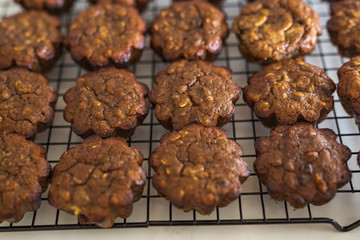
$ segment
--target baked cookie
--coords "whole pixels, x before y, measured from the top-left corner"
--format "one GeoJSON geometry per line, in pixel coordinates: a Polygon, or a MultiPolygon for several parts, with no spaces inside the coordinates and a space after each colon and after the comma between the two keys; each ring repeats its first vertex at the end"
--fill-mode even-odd
{"type": "Polygon", "coordinates": [[[50,70],[61,54],[63,37],[60,31],[60,23],[59,19],[44,12],[40,11],[30,11],[26,12],[22,12],[3,19],[0,23],[0,69],[7,69],[16,66],[24,67],[37,72],[45,72],[50,70]]]}
{"type": "Polygon", "coordinates": [[[332,15],[327,23],[327,27],[331,40],[334,44],[338,46],[338,50],[341,55],[349,57],[354,57],[360,54],[360,1],[356,0],[343,0],[345,1],[336,2],[331,4],[331,11],[332,15]]]}
{"type": "Polygon", "coordinates": [[[13,68],[9,70],[0,71],[0,133],[17,133],[23,135],[27,138],[32,138],[35,134],[48,128],[54,116],[54,107],[57,99],[57,95],[53,88],[49,86],[47,78],[38,73],[34,73],[24,68],[13,68]]]}
{"type": "Polygon", "coordinates": [[[150,33],[152,37],[151,41],[151,45],[155,52],[159,54],[165,61],[172,61],[180,59],[196,60],[200,59],[212,61],[216,59],[222,48],[223,40],[228,36],[228,28],[225,19],[225,15],[216,7],[206,2],[197,1],[195,2],[177,2],[173,4],[159,13],[153,22],[150,28],[150,33]]]}
{"type": "Polygon", "coordinates": [[[102,3],[110,3],[126,5],[131,6],[136,8],[141,12],[145,10],[147,6],[152,0],[87,0],[93,4],[102,3]]]}
{"type": "Polygon", "coordinates": [[[241,11],[238,17],[233,21],[232,31],[236,34],[240,41],[239,49],[242,54],[248,61],[257,62],[263,64],[267,64],[284,59],[292,58],[305,55],[312,51],[317,40],[317,36],[322,34],[321,27],[317,13],[311,9],[311,7],[301,0],[259,0],[246,4],[241,11]]]}
{"type": "Polygon", "coordinates": [[[261,121],[267,127],[272,127],[283,124],[293,124],[298,121],[304,121],[314,123],[319,123],[324,120],[329,112],[333,109],[334,103],[332,94],[335,90],[335,85],[331,79],[326,75],[324,70],[304,62],[299,59],[293,60],[285,60],[266,66],[259,72],[252,75],[248,81],[248,85],[242,87],[244,100],[250,107],[261,121]]]}
{"type": "Polygon", "coordinates": [[[23,136],[16,134],[2,134],[0,137],[0,217],[0,223],[3,221],[7,221],[13,223],[20,221],[26,212],[36,210],[40,207],[41,201],[41,194],[46,191],[48,185],[48,181],[50,177],[51,168],[46,158],[46,150],[41,146],[25,139],[23,136]]]}
{"type": "Polygon", "coordinates": [[[70,52],[73,59],[83,67],[89,70],[94,70],[106,66],[126,67],[136,62],[139,58],[144,47],[144,35],[146,30],[145,23],[134,8],[124,5],[105,3],[92,6],[82,11],[70,25],[64,44],[70,52]]]}
{"type": "Polygon", "coordinates": [[[339,82],[338,85],[337,92],[342,105],[348,114],[355,117],[355,121],[358,126],[360,126],[360,81],[359,77],[360,69],[360,56],[353,58],[349,61],[344,64],[338,71],[339,82]]]}
{"type": "Polygon", "coordinates": [[[135,75],[124,69],[117,69],[113,67],[108,67],[85,75],[76,81],[76,86],[68,90],[64,96],[64,100],[67,104],[64,110],[64,119],[72,124],[72,128],[74,132],[84,138],[94,134],[104,137],[115,136],[132,137],[136,127],[143,122],[149,111],[150,104],[147,98],[148,93],[148,89],[146,85],[136,81],[135,75]]]}
{"type": "Polygon", "coordinates": [[[52,14],[60,14],[65,12],[71,8],[74,2],[74,0],[15,0],[15,2],[16,2],[23,6],[25,9],[30,10],[34,9],[37,10],[44,10],[52,14]]]}
{"type": "Polygon", "coordinates": [[[156,86],[150,91],[149,98],[155,109],[154,111],[157,119],[165,128],[179,130],[188,125],[194,123],[199,123],[205,126],[221,126],[231,120],[235,110],[234,103],[239,99],[239,88],[235,83],[231,81],[232,73],[229,69],[222,67],[215,66],[211,63],[199,60],[193,61],[182,60],[172,64],[169,68],[157,74],[154,81],[156,86]]]}
{"type": "Polygon", "coordinates": [[[173,2],[176,2],[185,1],[183,2],[187,1],[191,1],[195,2],[206,1],[211,3],[215,5],[215,6],[219,6],[225,1],[223,0],[173,0],[173,2]]]}
{"type": "Polygon", "coordinates": [[[257,140],[255,146],[257,157],[254,163],[254,169],[259,179],[267,188],[269,195],[277,201],[286,200],[295,208],[302,208],[308,203],[319,205],[325,204],[333,198],[338,188],[343,186],[351,179],[351,173],[346,164],[351,155],[350,149],[344,145],[336,142],[336,135],[331,129],[318,129],[311,124],[307,123],[298,123],[291,126],[279,126],[272,130],[270,137],[264,137],[257,140]]]}
{"type": "Polygon", "coordinates": [[[48,198],[50,204],[59,209],[68,213],[77,215],[80,224],[89,224],[94,223],[99,226],[105,228],[111,227],[114,223],[116,217],[128,218],[131,215],[134,202],[138,201],[141,197],[146,178],[145,173],[141,166],[143,159],[141,152],[134,148],[127,146],[125,139],[119,138],[112,138],[103,139],[97,136],[86,139],[82,144],[67,151],[62,155],[59,162],[54,168],[51,180],[51,185],[48,198]]]}
{"type": "Polygon", "coordinates": [[[186,212],[194,209],[202,214],[210,214],[217,206],[221,207],[225,206],[238,197],[241,192],[242,184],[249,175],[249,169],[247,164],[241,158],[243,152],[241,148],[235,141],[227,139],[225,132],[213,127],[208,128],[195,124],[185,128],[178,132],[172,132],[161,137],[161,145],[153,151],[148,162],[155,171],[152,177],[152,183],[159,193],[170,201],[175,206],[182,209],[186,212]]]}

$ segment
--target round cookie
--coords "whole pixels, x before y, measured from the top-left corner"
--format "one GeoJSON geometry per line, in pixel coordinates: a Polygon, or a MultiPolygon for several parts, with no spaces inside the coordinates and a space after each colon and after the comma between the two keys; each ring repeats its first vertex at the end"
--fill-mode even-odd
{"type": "Polygon", "coordinates": [[[310,8],[306,3],[301,0],[258,0],[247,4],[243,7],[239,15],[233,22],[232,31],[236,34],[240,41],[239,49],[242,54],[248,61],[257,62],[263,64],[267,64],[284,59],[292,58],[305,55],[312,51],[317,40],[317,36],[322,33],[321,27],[317,13],[310,8]]]}
{"type": "Polygon", "coordinates": [[[37,72],[45,72],[50,70],[54,64],[56,60],[60,57],[62,49],[62,41],[63,37],[59,29],[60,27],[60,23],[59,19],[44,12],[40,11],[30,11],[20,13],[4,18],[0,23],[0,69],[7,69],[16,66],[24,67],[37,72]]]}
{"type": "Polygon", "coordinates": [[[152,180],[153,185],[161,195],[168,199],[175,206],[182,209],[186,212],[194,209],[202,214],[210,214],[217,206],[221,207],[225,206],[237,198],[241,192],[242,184],[249,175],[249,169],[247,164],[241,158],[243,152],[241,148],[235,141],[227,139],[224,131],[212,127],[208,128],[195,124],[185,128],[178,132],[172,132],[163,136],[160,143],[161,145],[152,152],[149,161],[150,165],[155,171],[152,180]]]}
{"type": "Polygon", "coordinates": [[[200,60],[194,61],[182,60],[174,63],[167,69],[158,73],[154,81],[156,86],[150,91],[149,100],[153,104],[155,115],[158,120],[165,128],[178,130],[192,123],[199,123],[205,126],[221,126],[231,120],[235,110],[234,103],[239,99],[239,88],[235,83],[231,81],[232,73],[229,69],[222,67],[215,66],[211,63],[200,60]]]}
{"type": "Polygon", "coordinates": [[[50,204],[59,209],[71,214],[77,215],[80,224],[89,224],[94,223],[99,226],[105,228],[111,227],[114,223],[116,217],[128,218],[131,215],[134,202],[138,201],[141,197],[146,178],[145,173],[141,166],[143,159],[141,152],[134,148],[127,146],[125,139],[119,138],[112,138],[103,139],[97,136],[86,139],[82,144],[67,151],[62,155],[59,162],[54,168],[51,180],[51,185],[48,198],[50,204]]]}
{"type": "Polygon", "coordinates": [[[152,23],[150,28],[151,40],[151,45],[155,52],[159,54],[165,61],[172,61],[181,59],[196,60],[200,59],[212,61],[216,59],[222,48],[223,41],[228,36],[228,28],[225,20],[225,15],[217,8],[210,3],[198,1],[200,2],[177,2],[168,7],[160,12],[152,23]]]}
{"type": "Polygon", "coordinates": [[[332,94],[335,90],[335,85],[331,79],[326,75],[324,70],[304,62],[299,59],[293,60],[285,60],[266,66],[259,72],[252,75],[248,81],[248,85],[243,87],[243,94],[244,100],[250,107],[261,121],[267,127],[272,127],[283,124],[293,124],[298,121],[304,121],[314,123],[319,123],[324,120],[329,112],[333,109],[334,103],[332,94]]]}
{"type": "Polygon", "coordinates": [[[360,1],[354,0],[347,0],[339,2],[335,2],[331,4],[331,11],[332,15],[327,23],[327,27],[331,40],[334,44],[338,46],[338,50],[341,55],[349,57],[354,57],[360,54],[360,33],[359,35],[360,27],[360,1]]]}
{"type": "Polygon", "coordinates": [[[150,104],[147,98],[148,93],[148,89],[146,85],[136,81],[135,75],[124,69],[117,69],[113,67],[108,67],[85,75],[76,81],[76,86],[68,90],[64,96],[64,100],[67,104],[64,110],[64,119],[72,124],[72,128],[75,133],[84,138],[94,134],[103,137],[115,136],[132,137],[136,127],[143,122],[149,111],[150,104]]]}
{"type": "Polygon", "coordinates": [[[307,123],[298,123],[291,126],[279,126],[272,130],[270,137],[264,137],[257,140],[255,146],[257,157],[254,163],[254,169],[261,182],[266,186],[269,194],[273,199],[278,201],[287,200],[294,208],[302,208],[308,203],[319,205],[325,204],[333,198],[338,188],[343,186],[351,179],[351,173],[346,164],[351,156],[351,152],[349,148],[337,142],[336,141],[336,135],[331,129],[318,129],[311,124],[307,123]]]}
{"type": "Polygon", "coordinates": [[[339,82],[338,85],[337,92],[342,105],[348,114],[355,117],[355,121],[358,126],[360,126],[360,81],[359,77],[360,69],[360,56],[353,58],[349,61],[344,64],[338,71],[339,82]]]}
{"type": "Polygon", "coordinates": [[[7,221],[13,223],[20,221],[26,212],[36,210],[40,207],[41,201],[41,194],[46,191],[48,185],[48,181],[50,177],[51,168],[46,158],[46,150],[41,146],[25,139],[23,136],[16,134],[2,134],[0,137],[0,223],[3,221],[7,221]]]}
{"type": "Polygon", "coordinates": [[[106,3],[110,3],[126,5],[134,7],[138,9],[140,13],[141,12],[142,12],[146,9],[147,5],[153,0],[87,0],[93,4],[101,3],[99,4],[106,3]]]}
{"type": "Polygon", "coordinates": [[[89,70],[94,70],[106,66],[126,67],[134,63],[139,59],[144,46],[144,35],[146,30],[145,21],[141,19],[136,9],[125,5],[105,3],[92,6],[82,11],[70,25],[64,44],[70,52],[73,59],[83,67],[89,70]]]}
{"type": "Polygon", "coordinates": [[[15,2],[16,2],[23,6],[24,9],[31,10],[33,9],[38,10],[44,10],[52,14],[60,14],[65,12],[71,8],[74,2],[74,0],[15,0],[15,2]]]}
{"type": "Polygon", "coordinates": [[[34,73],[24,68],[13,68],[9,70],[0,71],[0,133],[17,133],[23,135],[27,138],[31,138],[36,135],[36,133],[44,130],[49,126],[54,116],[54,106],[57,99],[57,95],[53,88],[48,85],[48,81],[45,77],[38,73],[34,73]]]}

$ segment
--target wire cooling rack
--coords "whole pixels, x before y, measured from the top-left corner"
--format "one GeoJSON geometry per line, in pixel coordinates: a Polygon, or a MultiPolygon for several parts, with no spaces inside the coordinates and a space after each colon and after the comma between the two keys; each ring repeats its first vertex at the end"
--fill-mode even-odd
{"type": "MultiPolygon", "coordinates": [[[[338,140],[349,147],[352,151],[352,156],[348,163],[352,173],[352,180],[340,190],[332,201],[322,206],[309,205],[302,209],[295,210],[285,202],[274,202],[267,193],[266,188],[258,180],[252,167],[255,158],[254,143],[256,138],[269,135],[269,130],[264,128],[245,103],[241,99],[236,105],[236,112],[231,122],[224,126],[229,138],[236,140],[244,148],[245,154],[243,158],[251,168],[251,174],[243,186],[243,193],[238,199],[226,207],[217,209],[211,215],[203,216],[194,211],[186,213],[172,206],[169,202],[158,195],[151,185],[151,179],[152,171],[148,165],[149,155],[153,149],[159,145],[161,136],[167,132],[156,120],[151,110],[143,125],[138,127],[133,138],[128,140],[129,145],[136,147],[144,154],[145,159],[143,166],[147,173],[148,178],[141,200],[134,204],[133,214],[127,219],[117,218],[114,228],[160,226],[189,225],[222,225],[269,224],[318,223],[328,223],[334,226],[338,231],[348,231],[360,226],[360,171],[356,161],[356,155],[360,148],[360,133],[354,122],[344,111],[335,92],[335,108],[320,126],[330,128],[338,134],[338,140]]],[[[63,111],[65,104],[62,97],[65,92],[75,84],[75,79],[86,73],[71,60],[69,53],[65,52],[53,70],[47,76],[51,84],[59,94],[54,120],[50,128],[44,132],[37,135],[36,142],[44,146],[48,154],[48,159],[54,167],[63,152],[70,148],[80,144],[83,140],[71,131],[71,127],[63,118],[63,111]]],[[[84,226],[78,224],[76,217],[57,210],[47,203],[47,191],[42,195],[42,202],[39,210],[26,213],[24,219],[15,224],[4,223],[0,224],[0,232],[10,231],[77,229],[96,228],[95,224],[84,226]]],[[[347,60],[338,55],[337,50],[330,42],[325,26],[329,15],[329,8],[328,3],[317,0],[309,0],[308,3],[319,13],[324,35],[319,38],[315,49],[310,56],[306,57],[307,62],[325,69],[328,75],[337,83],[336,70],[347,60]]],[[[238,50],[238,42],[234,34],[230,34],[222,53],[214,64],[231,68],[234,73],[233,80],[239,85],[244,85],[250,75],[260,69],[257,65],[248,63],[243,59],[238,50]]],[[[138,80],[146,84],[151,88],[153,84],[152,80],[157,72],[168,67],[154,53],[149,46],[149,36],[147,36],[145,49],[139,63],[129,69],[136,74],[138,80]]],[[[229,27],[247,0],[226,0],[222,7],[228,17],[229,27]]],[[[155,0],[141,16],[149,23],[163,7],[170,4],[170,0],[155,0]]],[[[66,33],[66,27],[77,14],[89,5],[86,0],[78,0],[71,12],[62,16],[63,29],[66,33]]],[[[20,11],[20,7],[11,0],[0,0],[0,17],[8,16],[20,11]]]]}

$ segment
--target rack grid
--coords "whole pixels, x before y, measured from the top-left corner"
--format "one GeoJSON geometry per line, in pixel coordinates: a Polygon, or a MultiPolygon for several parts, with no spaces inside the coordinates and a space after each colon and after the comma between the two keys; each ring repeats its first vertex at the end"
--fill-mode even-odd
{"type": "MultiPolygon", "coordinates": [[[[269,135],[269,130],[264,128],[241,98],[238,102],[233,120],[223,127],[228,132],[228,137],[236,141],[243,146],[245,153],[243,158],[251,168],[251,174],[243,186],[243,193],[236,201],[223,208],[218,208],[211,214],[207,216],[201,215],[194,211],[186,213],[172,206],[169,202],[158,195],[151,185],[151,179],[152,171],[148,164],[149,155],[153,149],[159,145],[161,136],[168,132],[155,119],[152,108],[143,125],[138,127],[133,137],[128,140],[128,144],[137,148],[145,155],[143,167],[147,173],[147,182],[141,200],[134,204],[133,214],[127,219],[117,218],[114,228],[189,225],[239,225],[262,224],[328,223],[340,231],[350,231],[360,225],[360,169],[356,162],[357,153],[360,149],[360,132],[353,119],[346,114],[341,105],[335,92],[335,108],[319,126],[329,128],[335,131],[340,142],[348,146],[352,152],[352,156],[348,164],[352,174],[352,180],[340,190],[332,201],[322,206],[307,205],[304,209],[295,210],[285,202],[274,202],[267,193],[266,188],[258,180],[252,167],[255,158],[254,141],[259,137],[269,135]]],[[[58,93],[59,97],[55,109],[55,116],[52,124],[48,130],[37,135],[35,142],[39,143],[46,148],[49,162],[54,166],[64,151],[79,144],[83,141],[71,131],[71,126],[63,118],[63,111],[65,104],[62,98],[64,93],[75,84],[75,80],[87,72],[73,62],[68,52],[64,51],[63,55],[51,72],[47,74],[50,83],[58,93]]],[[[98,228],[94,225],[79,225],[75,216],[69,215],[50,206],[47,201],[47,191],[42,195],[42,203],[40,209],[34,212],[28,212],[20,222],[13,224],[4,222],[0,224],[0,232],[19,231],[30,231],[98,228]]],[[[309,5],[318,12],[323,30],[323,35],[319,37],[314,52],[305,58],[307,62],[325,69],[328,75],[337,83],[336,71],[347,59],[339,56],[336,48],[331,44],[326,29],[326,22],[329,17],[329,3],[318,0],[308,0],[309,5]]],[[[240,85],[244,85],[251,74],[259,70],[259,65],[247,63],[238,51],[238,41],[233,33],[231,33],[219,57],[213,64],[228,67],[233,70],[233,81],[240,85]]],[[[155,74],[168,66],[149,47],[149,38],[147,34],[145,49],[139,62],[129,69],[136,74],[138,80],[152,87],[155,74]]],[[[229,27],[247,0],[227,0],[221,7],[226,14],[229,27]]],[[[77,0],[71,11],[61,17],[63,33],[75,16],[89,5],[86,0],[77,0]]],[[[142,16],[149,24],[163,7],[168,6],[172,0],[154,0],[142,16]]],[[[0,18],[11,15],[22,10],[19,6],[11,0],[0,0],[0,18]]]]}

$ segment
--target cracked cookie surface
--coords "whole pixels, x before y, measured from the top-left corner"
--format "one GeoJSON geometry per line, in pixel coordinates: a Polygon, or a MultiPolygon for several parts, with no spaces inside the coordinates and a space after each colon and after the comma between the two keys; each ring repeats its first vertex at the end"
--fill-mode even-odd
{"type": "Polygon", "coordinates": [[[150,165],[155,171],[152,180],[153,185],[161,195],[170,200],[171,203],[187,212],[194,209],[202,214],[209,214],[218,206],[222,207],[225,206],[238,197],[241,192],[242,184],[249,175],[249,169],[247,164],[241,158],[243,152],[241,148],[235,141],[227,139],[225,132],[217,128],[210,127],[208,128],[195,124],[185,128],[178,132],[172,132],[163,136],[160,143],[161,145],[152,152],[149,161],[150,165]]]}
{"type": "Polygon", "coordinates": [[[327,21],[327,26],[331,40],[334,44],[338,46],[339,53],[344,56],[350,57],[354,57],[360,54],[360,2],[356,0],[346,0],[338,2],[331,3],[331,18],[327,21]]]}
{"type": "Polygon", "coordinates": [[[128,218],[131,214],[134,202],[138,201],[141,197],[146,178],[145,173],[141,166],[143,159],[142,154],[135,148],[127,146],[125,139],[111,137],[104,140],[97,136],[93,136],[86,139],[82,144],[67,151],[62,155],[59,162],[54,168],[51,180],[51,185],[48,198],[51,205],[70,214],[76,214],[81,224],[87,224],[94,223],[101,227],[107,228],[113,225],[116,217],[128,218]]]}
{"type": "Polygon", "coordinates": [[[62,41],[63,37],[59,29],[60,27],[60,23],[59,19],[44,12],[40,11],[30,11],[20,13],[4,18],[0,23],[0,69],[7,69],[16,66],[24,67],[37,72],[44,72],[49,71],[55,62],[61,55],[62,41]]]}
{"type": "Polygon", "coordinates": [[[35,211],[40,207],[41,201],[41,194],[47,190],[48,182],[50,176],[51,168],[46,158],[46,150],[41,146],[25,139],[23,136],[16,134],[2,134],[0,137],[0,223],[3,221],[7,221],[12,223],[20,221],[27,211],[35,211]]]}
{"type": "Polygon", "coordinates": [[[153,22],[150,28],[150,33],[152,37],[151,42],[152,48],[166,61],[172,61],[182,59],[195,60],[200,59],[214,61],[222,48],[223,40],[228,36],[228,28],[225,19],[225,15],[216,7],[206,2],[177,2],[161,11],[153,22]]]}
{"type": "Polygon", "coordinates": [[[172,128],[178,130],[192,123],[199,123],[205,126],[221,126],[228,122],[232,117],[235,110],[234,103],[239,99],[239,88],[235,83],[231,81],[232,73],[228,68],[214,66],[213,64],[203,61],[191,61],[184,60],[174,63],[167,69],[159,73],[154,80],[155,86],[151,91],[148,98],[155,108],[155,115],[158,120],[165,128],[170,129],[172,128]]]}
{"type": "Polygon", "coordinates": [[[105,3],[92,6],[82,11],[69,26],[69,30],[65,39],[64,44],[71,53],[72,58],[83,67],[89,70],[94,70],[106,66],[126,67],[136,62],[139,58],[144,47],[144,36],[146,29],[146,23],[139,15],[136,9],[125,5],[105,3]]]}
{"type": "Polygon", "coordinates": [[[141,12],[145,10],[147,6],[152,0],[87,0],[93,4],[96,4],[101,3],[99,4],[105,3],[109,3],[126,5],[131,6],[136,8],[141,12]]]}
{"type": "Polygon", "coordinates": [[[267,64],[284,59],[305,55],[311,52],[315,45],[317,38],[321,33],[321,27],[317,13],[312,10],[308,5],[301,0],[257,0],[244,6],[239,15],[233,22],[232,30],[238,37],[240,41],[239,49],[242,54],[247,60],[263,64],[267,64]]]}
{"type": "Polygon", "coordinates": [[[147,115],[150,107],[150,104],[147,98],[148,93],[148,89],[146,85],[136,81],[135,75],[128,71],[123,69],[117,69],[113,67],[108,67],[85,75],[76,81],[76,86],[68,90],[64,95],[64,99],[67,104],[64,111],[64,119],[72,124],[72,128],[74,132],[84,138],[94,134],[104,137],[115,136],[131,137],[134,132],[136,127],[141,123],[147,115]]]}
{"type": "Polygon", "coordinates": [[[360,126],[360,76],[359,78],[360,70],[360,57],[354,57],[349,61],[344,64],[338,71],[339,82],[338,85],[337,92],[339,96],[342,105],[348,114],[355,117],[355,121],[358,126],[360,126]]]}
{"type": "Polygon", "coordinates": [[[278,201],[284,200],[288,201],[293,207],[298,208],[305,207],[307,203],[311,203],[315,205],[321,205],[326,203],[333,198],[337,190],[348,182],[351,177],[351,173],[346,164],[351,156],[351,152],[349,148],[337,142],[336,141],[336,135],[331,129],[318,129],[311,124],[307,123],[299,123],[292,126],[279,126],[271,131],[271,136],[258,139],[255,144],[257,158],[254,163],[254,168],[260,180],[267,188],[268,192],[272,198],[278,201]]]}
{"type": "Polygon", "coordinates": [[[38,10],[44,10],[52,14],[60,14],[67,11],[67,10],[73,6],[74,0],[14,0],[21,5],[26,9],[29,10],[33,9],[38,10]]]}
{"type": "Polygon", "coordinates": [[[17,133],[23,135],[27,138],[33,137],[36,133],[44,130],[48,127],[54,116],[54,109],[53,109],[57,99],[57,95],[53,88],[49,86],[48,81],[45,77],[38,73],[34,73],[22,68],[13,68],[9,70],[0,71],[0,129],[1,133],[17,133]]]}
{"type": "Polygon", "coordinates": [[[259,72],[254,74],[248,81],[248,85],[243,86],[243,94],[244,100],[250,107],[265,126],[270,127],[283,124],[292,124],[298,121],[305,121],[314,123],[318,123],[324,120],[329,112],[333,109],[334,103],[332,94],[335,90],[335,85],[331,79],[326,75],[324,70],[312,65],[306,63],[299,59],[294,60],[290,59],[266,66],[259,72]]]}

